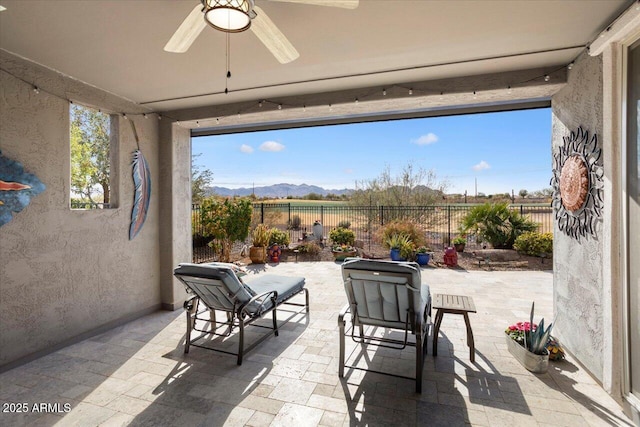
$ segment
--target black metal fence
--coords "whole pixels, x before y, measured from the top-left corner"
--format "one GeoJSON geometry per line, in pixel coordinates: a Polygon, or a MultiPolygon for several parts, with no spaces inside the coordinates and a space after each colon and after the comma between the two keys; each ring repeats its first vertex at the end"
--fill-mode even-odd
{"type": "MultiPolygon", "coordinates": [[[[342,224],[349,223],[349,228],[355,232],[357,240],[361,240],[365,247],[374,243],[376,234],[381,227],[393,220],[410,220],[423,225],[428,245],[434,250],[449,246],[451,241],[459,235],[458,228],[464,217],[475,205],[468,204],[452,205],[412,206],[372,206],[358,207],[342,205],[335,205],[284,203],[254,203],[253,208],[253,224],[263,223],[289,232],[292,242],[298,241],[306,233],[311,233],[314,222],[319,221],[323,227],[323,233],[326,237],[332,229],[342,224]]],[[[213,250],[208,246],[200,220],[199,205],[193,205],[192,218],[193,246],[194,262],[203,262],[216,259],[213,250]]],[[[521,205],[510,205],[510,209],[517,211],[539,225],[539,232],[553,232],[553,211],[549,205],[521,205]]],[[[467,237],[467,243],[471,249],[480,247],[480,243],[476,241],[475,236],[471,235],[467,237]]]]}

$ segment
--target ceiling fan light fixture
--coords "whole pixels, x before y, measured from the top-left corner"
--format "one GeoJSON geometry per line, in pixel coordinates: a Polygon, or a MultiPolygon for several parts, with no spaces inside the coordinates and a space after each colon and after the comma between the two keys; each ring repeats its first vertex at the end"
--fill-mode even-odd
{"type": "Polygon", "coordinates": [[[251,25],[251,18],[250,14],[253,8],[253,0],[201,0],[205,8],[204,14],[205,20],[209,25],[218,30],[231,33],[246,31],[251,25]]]}

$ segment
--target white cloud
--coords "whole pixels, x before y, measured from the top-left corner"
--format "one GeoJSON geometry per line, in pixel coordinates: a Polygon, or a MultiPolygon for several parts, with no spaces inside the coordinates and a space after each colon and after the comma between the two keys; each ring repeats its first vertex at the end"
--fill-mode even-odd
{"type": "Polygon", "coordinates": [[[254,151],[253,147],[250,146],[245,144],[242,144],[240,148],[240,150],[241,152],[249,154],[253,152],[254,151]]]}
{"type": "Polygon", "coordinates": [[[266,141],[259,146],[260,150],[264,151],[277,152],[282,151],[285,147],[284,145],[275,141],[266,141]]]}
{"type": "Polygon", "coordinates": [[[486,161],[482,160],[481,162],[477,164],[472,167],[472,169],[476,171],[480,171],[488,169],[492,168],[491,167],[486,161]]]}
{"type": "Polygon", "coordinates": [[[438,136],[433,133],[429,133],[419,137],[418,139],[411,140],[412,143],[419,145],[429,145],[434,143],[438,141],[439,140],[438,136]]]}
{"type": "Polygon", "coordinates": [[[347,174],[352,174],[354,172],[353,169],[349,168],[348,168],[343,171],[347,174]]]}

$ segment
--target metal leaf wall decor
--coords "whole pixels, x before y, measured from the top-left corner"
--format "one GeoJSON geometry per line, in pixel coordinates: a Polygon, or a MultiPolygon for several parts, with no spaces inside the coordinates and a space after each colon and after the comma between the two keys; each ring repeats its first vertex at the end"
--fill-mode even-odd
{"type": "Polygon", "coordinates": [[[0,226],[4,225],[12,220],[13,214],[22,211],[30,202],[33,197],[45,190],[45,186],[35,175],[25,172],[22,164],[3,156],[0,150],[0,226]]]}
{"type": "Polygon", "coordinates": [[[129,239],[131,240],[138,234],[145,222],[150,202],[151,188],[151,180],[148,162],[140,150],[139,145],[138,137],[133,120],[129,120],[136,142],[139,148],[133,152],[132,173],[135,189],[134,200],[131,217],[131,221],[129,233],[129,239]]]}
{"type": "Polygon", "coordinates": [[[567,235],[579,241],[589,235],[596,236],[596,224],[602,215],[603,201],[603,178],[604,172],[601,163],[602,150],[598,146],[597,134],[589,136],[589,132],[579,127],[576,132],[571,132],[569,136],[563,137],[563,144],[553,156],[553,176],[550,183],[553,189],[553,199],[552,204],[559,229],[567,235]]]}
{"type": "Polygon", "coordinates": [[[133,152],[133,179],[135,187],[135,191],[134,202],[132,210],[131,223],[129,233],[129,239],[131,240],[138,234],[145,222],[150,201],[151,187],[151,181],[148,163],[139,149],[133,152]]]}

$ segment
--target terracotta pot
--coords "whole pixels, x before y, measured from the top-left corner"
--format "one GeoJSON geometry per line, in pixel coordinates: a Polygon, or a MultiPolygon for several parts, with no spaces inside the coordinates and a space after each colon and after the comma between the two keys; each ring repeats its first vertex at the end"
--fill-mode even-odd
{"type": "Polygon", "coordinates": [[[253,264],[261,264],[265,263],[266,257],[266,247],[258,247],[252,246],[251,248],[250,246],[249,256],[253,264]]]}
{"type": "Polygon", "coordinates": [[[456,252],[464,252],[465,247],[466,243],[461,243],[459,244],[454,244],[454,245],[456,252]]]}
{"type": "Polygon", "coordinates": [[[548,353],[544,355],[538,355],[531,352],[514,340],[507,334],[505,334],[507,344],[509,352],[529,371],[535,373],[547,373],[549,357],[548,353]]]}
{"type": "Polygon", "coordinates": [[[345,261],[343,260],[349,257],[353,257],[357,255],[357,251],[348,252],[340,251],[332,251],[335,261],[345,261]]]}

